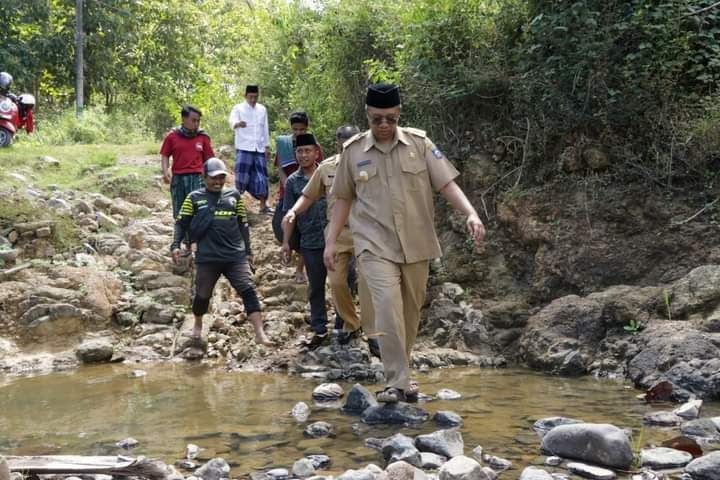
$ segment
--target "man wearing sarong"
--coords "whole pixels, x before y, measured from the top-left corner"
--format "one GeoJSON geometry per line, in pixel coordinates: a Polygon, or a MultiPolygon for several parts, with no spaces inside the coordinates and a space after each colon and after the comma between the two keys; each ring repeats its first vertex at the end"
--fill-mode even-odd
{"type": "Polygon", "coordinates": [[[268,183],[267,163],[270,156],[269,129],[266,109],[262,104],[258,103],[259,89],[257,85],[247,85],[245,92],[245,101],[234,106],[229,117],[229,123],[235,134],[236,161],[235,168],[235,185],[237,190],[242,193],[247,191],[260,202],[260,213],[272,214],[272,210],[267,204],[269,188],[268,183]]]}

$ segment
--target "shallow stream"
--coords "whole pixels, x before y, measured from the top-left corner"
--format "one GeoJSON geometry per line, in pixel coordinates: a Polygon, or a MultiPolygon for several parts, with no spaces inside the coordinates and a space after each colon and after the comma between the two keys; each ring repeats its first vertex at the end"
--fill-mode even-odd
{"type": "MultiPolygon", "coordinates": [[[[186,444],[193,443],[203,448],[200,460],[221,456],[231,464],[233,477],[245,476],[253,471],[279,467],[291,469],[294,461],[310,453],[325,453],[334,462],[326,474],[336,474],[371,463],[383,466],[381,453],[363,446],[366,437],[384,437],[400,431],[412,436],[438,429],[432,420],[417,428],[370,427],[336,410],[316,409],[310,395],[318,381],[278,374],[229,373],[211,366],[182,364],[143,366],[148,375],[132,379],[129,374],[135,367],[127,365],[106,365],[83,368],[72,373],[24,378],[7,378],[0,380],[0,455],[61,454],[108,455],[123,453],[114,443],[129,436],[141,442],[131,454],[160,458],[171,465],[183,457],[186,444]],[[308,439],[303,437],[304,424],[298,424],[289,412],[297,401],[304,401],[314,408],[308,423],[322,419],[335,425],[335,439],[308,439]]],[[[539,418],[559,415],[631,428],[644,446],[676,436],[677,430],[642,427],[642,417],[647,411],[673,408],[669,405],[648,405],[635,398],[639,392],[620,382],[587,378],[571,379],[552,377],[524,370],[464,368],[434,371],[417,375],[423,393],[434,394],[443,387],[461,392],[463,399],[420,404],[432,414],[439,410],[452,410],[464,417],[463,436],[467,453],[480,444],[485,452],[511,460],[514,467],[500,478],[516,479],[523,467],[542,461],[539,438],[530,425],[539,418]]],[[[705,403],[702,416],[720,415],[720,403],[705,403]]],[[[342,384],[347,393],[352,384],[342,384]]]]}

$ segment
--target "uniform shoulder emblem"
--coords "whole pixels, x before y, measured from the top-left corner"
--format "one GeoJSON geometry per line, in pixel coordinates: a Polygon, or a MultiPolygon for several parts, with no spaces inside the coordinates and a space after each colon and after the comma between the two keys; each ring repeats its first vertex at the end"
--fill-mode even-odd
{"type": "Polygon", "coordinates": [[[343,147],[346,148],[359,140],[366,137],[368,133],[366,130],[365,132],[361,132],[355,135],[346,141],[344,142],[343,147]]]}
{"type": "Polygon", "coordinates": [[[409,127],[405,127],[404,130],[408,133],[418,137],[425,138],[426,138],[426,132],[423,130],[415,128],[409,127]]]}

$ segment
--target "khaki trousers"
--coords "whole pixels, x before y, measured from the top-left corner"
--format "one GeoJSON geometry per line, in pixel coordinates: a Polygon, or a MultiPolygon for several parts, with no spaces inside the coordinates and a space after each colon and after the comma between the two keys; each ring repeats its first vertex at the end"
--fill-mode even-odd
{"type": "Polygon", "coordinates": [[[410,376],[410,355],[417,335],[420,317],[420,311],[425,299],[429,269],[429,260],[408,264],[392,262],[365,251],[358,258],[370,292],[375,315],[374,320],[378,337],[387,386],[405,390],[409,388],[410,376]]]}
{"type": "Polygon", "coordinates": [[[353,255],[352,251],[338,253],[336,257],[335,271],[328,270],[328,276],[333,300],[336,310],[345,323],[344,330],[349,331],[354,331],[362,326],[365,334],[374,334],[374,315],[368,287],[360,268],[357,268],[358,293],[360,302],[360,317],[358,317],[353,300],[352,294],[347,281],[349,266],[353,255]]]}

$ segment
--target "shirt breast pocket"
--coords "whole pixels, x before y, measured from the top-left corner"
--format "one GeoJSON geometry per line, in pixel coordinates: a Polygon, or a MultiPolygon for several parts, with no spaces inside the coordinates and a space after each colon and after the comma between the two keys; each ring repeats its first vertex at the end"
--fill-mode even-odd
{"type": "Polygon", "coordinates": [[[426,188],[430,186],[426,163],[423,157],[418,158],[413,156],[402,156],[400,159],[400,165],[402,173],[403,186],[409,190],[418,190],[422,188],[426,188]]]}
{"type": "Polygon", "coordinates": [[[377,169],[377,165],[372,163],[358,167],[355,173],[354,179],[358,196],[368,195],[372,195],[380,190],[380,180],[377,169]]]}

